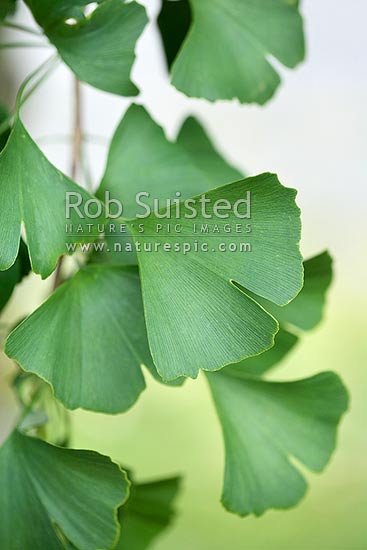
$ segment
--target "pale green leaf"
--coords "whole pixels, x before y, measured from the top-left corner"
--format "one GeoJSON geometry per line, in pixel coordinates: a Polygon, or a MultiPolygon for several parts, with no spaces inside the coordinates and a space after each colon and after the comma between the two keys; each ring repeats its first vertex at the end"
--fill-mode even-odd
{"type": "Polygon", "coordinates": [[[129,484],[123,471],[108,458],[91,451],[70,450],[53,446],[43,441],[29,437],[15,430],[0,450],[0,537],[2,549],[11,550],[61,550],[65,547],[58,535],[58,529],[80,550],[103,550],[112,548],[118,536],[117,508],[122,505],[128,496],[129,484]]]}
{"type": "Polygon", "coordinates": [[[139,91],[130,79],[130,72],[135,59],[135,45],[147,22],[145,10],[141,5],[135,2],[126,3],[122,0],[106,0],[100,3],[90,16],[86,17],[82,8],[92,2],[84,0],[73,1],[51,0],[26,0],[36,20],[44,30],[51,43],[55,45],[61,57],[79,79],[86,82],[99,89],[116,94],[127,96],[136,95],[139,91]]]}
{"type": "Polygon", "coordinates": [[[323,373],[304,380],[280,383],[261,380],[239,371],[223,369],[220,373],[207,374],[214,401],[222,427],[225,446],[226,462],[222,502],[227,509],[242,516],[250,514],[260,515],[269,508],[288,508],[297,504],[306,491],[306,481],[294,464],[294,459],[316,472],[323,471],[335,447],[337,426],[348,405],[347,393],[338,376],[332,373],[323,373]]]}

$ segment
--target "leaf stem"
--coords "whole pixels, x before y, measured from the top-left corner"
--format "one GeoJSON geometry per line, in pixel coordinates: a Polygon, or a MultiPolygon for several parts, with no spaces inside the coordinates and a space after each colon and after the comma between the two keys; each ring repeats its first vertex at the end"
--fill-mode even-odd
{"type": "Polygon", "coordinates": [[[38,36],[42,36],[43,35],[36,30],[31,28],[24,25],[19,24],[6,21],[1,22],[1,26],[11,29],[27,33],[38,36]]]}
{"type": "Polygon", "coordinates": [[[50,44],[38,42],[40,43],[34,42],[10,42],[8,43],[0,43],[0,50],[3,49],[25,48],[49,48],[50,44]]]}
{"type": "Polygon", "coordinates": [[[55,67],[59,60],[57,54],[51,56],[26,78],[23,82],[18,92],[16,103],[16,112],[19,113],[20,108],[44,80],[55,67]],[[26,87],[41,73],[40,77],[28,92],[25,94],[26,87]]]}
{"type": "MultiPolygon", "coordinates": [[[[74,78],[74,120],[72,142],[72,144],[70,174],[71,179],[75,180],[77,176],[79,166],[81,162],[82,154],[82,144],[83,140],[82,125],[82,107],[81,86],[80,81],[76,78],[74,78]]],[[[56,268],[53,289],[54,290],[59,286],[62,281],[62,268],[64,256],[63,255],[59,260],[56,268]]]]}

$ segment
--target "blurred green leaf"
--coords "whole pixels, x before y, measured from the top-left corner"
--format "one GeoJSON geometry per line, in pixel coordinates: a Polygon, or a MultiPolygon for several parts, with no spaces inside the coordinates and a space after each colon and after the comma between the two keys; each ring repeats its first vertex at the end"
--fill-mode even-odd
{"type": "Polygon", "coordinates": [[[61,57],[79,79],[86,82],[99,89],[116,94],[126,96],[136,95],[139,91],[130,79],[130,72],[135,59],[135,45],[147,22],[145,10],[141,5],[135,2],[126,3],[121,0],[105,0],[87,17],[84,13],[83,6],[93,3],[86,0],[70,1],[56,0],[25,0],[38,23],[42,27],[51,43],[55,45],[61,57]]]}
{"type": "Polygon", "coordinates": [[[263,104],[272,97],[280,82],[279,76],[268,59],[270,55],[287,67],[293,68],[304,59],[304,43],[302,19],[298,9],[298,2],[284,0],[190,0],[193,21],[187,33],[189,5],[186,0],[176,1],[164,0],[159,22],[169,65],[171,65],[173,55],[178,53],[171,67],[172,84],[179,90],[192,97],[203,97],[211,101],[237,98],[243,103],[255,103],[263,104]]]}
{"type": "Polygon", "coordinates": [[[82,451],[59,448],[48,444],[43,441],[23,435],[19,431],[14,431],[0,450],[0,505],[1,509],[0,522],[0,537],[2,548],[9,550],[62,550],[64,545],[57,533],[58,529],[80,550],[98,550],[111,548],[115,543],[119,534],[119,527],[116,518],[116,510],[128,497],[129,483],[123,471],[108,458],[91,451],[82,451]]]}
{"type": "Polygon", "coordinates": [[[174,515],[173,502],[179,490],[179,478],[170,478],[149,483],[137,484],[133,481],[130,492],[130,497],[126,504],[119,509],[119,519],[121,526],[121,534],[119,542],[116,547],[116,550],[144,550],[150,547],[151,542],[165,530],[171,523],[174,515]]]}
{"type": "Polygon", "coordinates": [[[124,411],[131,407],[146,386],[140,365],[144,364],[157,377],[148,346],[137,268],[91,265],[80,271],[72,278],[59,287],[45,302],[9,335],[6,345],[6,353],[21,365],[24,370],[35,373],[53,386],[55,395],[67,408],[74,409],[79,407],[97,411],[115,413],[124,411]]]}
{"type": "Polygon", "coordinates": [[[242,516],[250,514],[260,515],[270,508],[288,508],[297,504],[306,491],[306,481],[293,464],[294,458],[315,472],[322,471],[335,448],[337,427],[343,413],[347,410],[348,395],[338,376],[333,373],[323,373],[301,381],[280,383],[256,379],[244,372],[224,369],[219,373],[206,373],[222,427],[226,453],[225,474],[222,501],[227,509],[242,516]]]}
{"type": "Polygon", "coordinates": [[[90,242],[92,235],[96,233],[95,229],[96,223],[105,220],[102,216],[91,219],[85,216],[82,220],[72,208],[70,219],[66,220],[66,192],[78,193],[82,198],[81,210],[92,196],[55,168],[46,158],[31,138],[18,117],[6,146],[0,154],[0,200],[2,207],[0,213],[0,270],[9,269],[14,263],[18,255],[21,227],[23,221],[27,237],[27,242],[32,269],[44,278],[48,277],[53,271],[60,256],[67,253],[66,242],[71,243],[90,242]],[[67,234],[65,228],[67,222],[74,226],[83,228],[83,232],[67,234]],[[89,232],[88,224],[94,223],[93,230],[89,232]]]}

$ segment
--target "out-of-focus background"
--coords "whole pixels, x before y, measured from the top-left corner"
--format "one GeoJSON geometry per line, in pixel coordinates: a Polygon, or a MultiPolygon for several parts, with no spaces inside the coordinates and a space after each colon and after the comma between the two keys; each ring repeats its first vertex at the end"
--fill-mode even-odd
{"type": "MultiPolygon", "coordinates": [[[[338,449],[325,473],[321,475],[306,474],[311,484],[307,496],[296,509],[286,512],[269,512],[259,519],[241,519],[224,511],[219,502],[224,458],[220,430],[204,379],[187,383],[183,389],[166,388],[149,380],[148,389],[128,414],[111,417],[78,411],[74,413],[73,446],[97,449],[132,468],[141,480],[180,473],[183,477],[182,491],[177,503],[178,515],[174,525],[153,547],[157,550],[243,550],[308,550],[312,548],[327,550],[365,550],[367,546],[367,504],[366,437],[367,411],[366,293],[367,137],[367,35],[366,31],[367,5],[366,0],[302,0],[307,42],[307,61],[294,71],[280,69],[284,83],[273,100],[264,107],[241,106],[234,102],[212,104],[186,98],[169,85],[158,34],[154,21],[159,8],[159,0],[141,0],[153,20],[139,42],[133,78],[142,91],[138,99],[173,138],[182,119],[192,113],[199,117],[227,158],[250,174],[271,171],[277,172],[283,184],[299,188],[298,202],[303,212],[303,250],[305,258],[328,248],[335,259],[335,279],[329,297],[326,317],[321,327],[305,337],[298,348],[272,376],[278,379],[300,378],[320,371],[333,370],[341,375],[351,394],[351,407],[341,426],[338,449]]],[[[52,144],[45,136],[70,134],[71,122],[72,78],[67,68],[60,68],[29,102],[24,111],[24,118],[33,137],[37,139],[50,160],[67,172],[69,151],[63,138],[52,144]]],[[[109,138],[130,101],[84,87],[85,130],[93,134],[109,138]]],[[[0,92],[2,101],[11,105],[18,83],[50,53],[40,50],[18,50],[1,54],[0,92]]],[[[37,306],[49,294],[50,282],[31,275],[17,291],[1,318],[0,323],[11,323],[37,306]]],[[[10,362],[1,357],[0,438],[6,437],[14,419],[14,401],[7,385],[13,370],[10,362]]],[[[89,155],[96,184],[102,172],[107,150],[103,145],[90,145],[89,155]]],[[[17,20],[31,24],[29,13],[23,5],[17,16],[17,20]]]]}

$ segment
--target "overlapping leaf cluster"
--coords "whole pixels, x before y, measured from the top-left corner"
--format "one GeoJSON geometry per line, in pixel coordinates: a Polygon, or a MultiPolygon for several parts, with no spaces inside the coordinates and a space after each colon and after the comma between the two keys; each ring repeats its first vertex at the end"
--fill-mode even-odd
{"type": "MultiPolygon", "coordinates": [[[[199,122],[191,117],[185,121],[175,142],[169,140],[143,107],[133,104],[123,117],[112,139],[105,172],[95,196],[102,201],[106,190],[125,204],[122,220],[128,231],[121,241],[131,249],[113,253],[114,234],[104,234],[107,252],[89,254],[84,265],[9,334],[4,351],[36,382],[33,397],[24,403],[20,422],[0,450],[1,517],[0,543],[9,550],[41,548],[117,549],[142,550],[169,524],[178,484],[177,478],[138,485],[116,463],[96,453],[65,448],[69,441],[55,445],[40,428],[52,415],[38,396],[50,385],[56,398],[68,409],[82,408],[105,413],[124,412],[134,404],[145,387],[144,368],[162,384],[181,385],[186,377],[196,378],[201,368],[205,373],[223,431],[226,459],[222,502],[227,509],[243,516],[295,505],[305,493],[306,481],[293,462],[298,460],[313,471],[322,471],[334,450],[337,426],[347,407],[347,393],[336,374],[326,373],[293,382],[275,382],[264,376],[296,346],[302,332],[314,328],[320,320],[332,273],[331,258],[326,252],[303,262],[299,248],[301,225],[295,190],[282,185],[273,173],[246,178],[219,155],[199,122]],[[158,235],[154,230],[161,217],[155,212],[145,221],[142,234],[136,216],[135,196],[142,190],[163,201],[177,197],[198,201],[202,196],[234,202],[251,192],[250,254],[237,250],[218,251],[226,225],[236,224],[235,216],[215,220],[216,232],[193,234],[181,203],[180,238],[192,245],[210,241],[210,251],[166,251],[171,235],[164,223],[158,235]],[[161,244],[156,253],[148,252],[151,243],[161,244]]],[[[164,0],[159,22],[175,87],[189,95],[215,100],[237,97],[242,101],[264,103],[274,92],[280,80],[267,58],[270,53],[289,68],[301,61],[304,53],[302,25],[297,2],[224,0],[164,0]]],[[[94,197],[52,165],[31,138],[20,117],[25,87],[20,91],[11,129],[0,136],[0,310],[6,305],[15,287],[31,269],[45,278],[53,272],[61,255],[65,254],[65,192],[80,192],[83,206],[94,197]]],[[[147,21],[144,9],[134,1],[102,0],[89,16],[87,0],[25,0],[47,38],[77,77],[97,88],[120,95],[135,95],[138,90],[130,79],[136,42],[147,21]]],[[[89,223],[107,222],[103,207],[101,216],[80,220],[75,214],[68,222],[82,229],[67,239],[71,244],[88,243],[99,236],[90,232],[89,223]]],[[[208,219],[200,212],[194,222],[205,225],[208,219]]],[[[9,117],[0,111],[0,123],[9,117]]]]}

